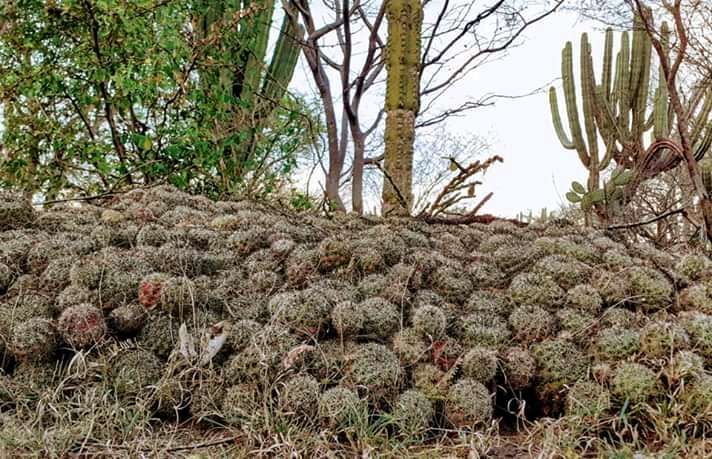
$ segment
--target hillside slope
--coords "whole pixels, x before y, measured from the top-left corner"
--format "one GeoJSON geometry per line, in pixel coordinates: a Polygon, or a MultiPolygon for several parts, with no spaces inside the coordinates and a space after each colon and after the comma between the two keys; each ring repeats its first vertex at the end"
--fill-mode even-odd
{"type": "Polygon", "coordinates": [[[683,250],[670,254],[645,245],[627,246],[598,231],[560,223],[519,227],[507,222],[464,226],[428,225],[416,221],[338,216],[331,220],[308,214],[296,214],[250,202],[214,202],[160,187],[123,195],[101,206],[61,205],[39,212],[14,196],[2,195],[0,208],[0,454],[54,456],[76,453],[112,456],[208,454],[214,456],[356,455],[508,457],[553,456],[576,453],[597,455],[638,451],[704,456],[712,447],[708,440],[712,417],[712,263],[706,256],[683,250]]]}

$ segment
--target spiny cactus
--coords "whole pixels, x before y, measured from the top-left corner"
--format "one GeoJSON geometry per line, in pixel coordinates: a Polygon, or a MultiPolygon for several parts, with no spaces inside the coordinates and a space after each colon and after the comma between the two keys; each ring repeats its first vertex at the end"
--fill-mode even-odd
{"type": "Polygon", "coordinates": [[[400,215],[409,213],[412,202],[412,177],[415,118],[419,109],[419,97],[421,34],[423,15],[423,6],[419,0],[395,0],[387,2],[388,34],[388,42],[386,60],[387,76],[385,146],[384,166],[386,175],[383,190],[383,215],[400,215]]]}
{"type": "MultiPolygon", "coordinates": [[[[659,77],[652,112],[647,112],[651,80],[652,43],[639,16],[635,21],[632,42],[628,31],[621,35],[620,49],[613,64],[614,33],[610,29],[606,32],[602,74],[597,83],[594,73],[590,42],[586,33],[582,35],[580,56],[583,127],[580,120],[573,68],[573,44],[567,41],[562,53],[562,75],[567,117],[571,135],[566,134],[560,114],[556,88],[550,88],[550,101],[553,124],[560,141],[566,149],[576,150],[581,162],[589,171],[587,187],[575,181],[567,197],[572,203],[579,203],[587,213],[594,208],[600,216],[607,216],[606,210],[618,205],[631,195],[639,183],[669,169],[676,164],[673,151],[676,147],[669,139],[675,122],[670,116],[669,97],[664,75],[659,77]],[[613,163],[617,167],[608,182],[601,186],[601,174],[613,163]],[[603,140],[605,152],[599,154],[599,138],[603,140]],[[650,134],[650,143],[646,146],[644,136],[650,134]]],[[[691,139],[695,148],[695,158],[701,159],[712,145],[712,88],[709,88],[706,99],[692,123],[691,139]]],[[[670,29],[664,22],[660,32],[664,46],[667,50],[670,39],[670,29]]]]}

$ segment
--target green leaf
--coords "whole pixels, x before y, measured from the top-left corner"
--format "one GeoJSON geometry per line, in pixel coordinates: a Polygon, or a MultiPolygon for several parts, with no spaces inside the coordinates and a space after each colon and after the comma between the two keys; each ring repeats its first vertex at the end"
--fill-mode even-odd
{"type": "Polygon", "coordinates": [[[152,149],[153,143],[153,142],[151,138],[149,137],[145,137],[142,143],[142,149],[147,151],[152,149]]]}

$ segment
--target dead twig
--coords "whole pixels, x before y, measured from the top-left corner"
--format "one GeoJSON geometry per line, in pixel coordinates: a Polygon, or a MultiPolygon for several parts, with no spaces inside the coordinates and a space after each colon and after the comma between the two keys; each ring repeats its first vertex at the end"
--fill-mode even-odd
{"type": "Polygon", "coordinates": [[[416,217],[428,223],[463,224],[471,223],[480,220],[478,213],[493,195],[492,191],[477,203],[471,211],[461,214],[452,211],[454,206],[463,201],[476,199],[475,192],[475,187],[482,183],[472,178],[477,174],[486,172],[489,167],[498,162],[504,162],[500,156],[495,155],[483,161],[476,161],[467,166],[460,165],[454,158],[449,158],[452,170],[458,172],[436,197],[432,204],[427,207],[416,217]]]}

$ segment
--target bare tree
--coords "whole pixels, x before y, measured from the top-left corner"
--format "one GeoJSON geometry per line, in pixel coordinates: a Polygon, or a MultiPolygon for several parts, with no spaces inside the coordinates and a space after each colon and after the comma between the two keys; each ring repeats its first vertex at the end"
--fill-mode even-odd
{"type": "MultiPolygon", "coordinates": [[[[708,121],[706,116],[701,118],[700,122],[694,123],[694,117],[697,103],[693,103],[689,106],[685,105],[678,81],[679,72],[688,55],[689,47],[689,40],[688,31],[683,17],[682,0],[676,0],[672,2],[662,0],[663,7],[673,20],[675,33],[678,43],[672,52],[666,44],[666,39],[658,34],[653,17],[651,8],[642,0],[631,0],[631,7],[641,17],[646,31],[660,60],[661,76],[665,81],[671,108],[676,117],[677,142],[669,146],[686,165],[690,180],[699,201],[699,205],[703,219],[708,240],[712,240],[712,200],[709,193],[704,184],[701,170],[698,162],[701,158],[696,157],[697,147],[692,140],[700,129],[708,129],[712,133],[712,122],[707,126],[708,121]]],[[[700,88],[699,103],[706,96],[707,100],[712,100],[712,87],[707,80],[700,88]]],[[[702,107],[703,112],[708,108],[702,107]]]]}
{"type": "MultiPolygon", "coordinates": [[[[327,135],[328,165],[325,169],[326,178],[325,195],[334,207],[341,210],[347,209],[339,192],[345,183],[350,182],[353,211],[363,212],[363,175],[367,167],[382,168],[383,153],[375,150],[372,156],[367,156],[368,138],[382,126],[384,112],[378,96],[382,96],[385,44],[384,30],[385,0],[323,0],[326,13],[306,0],[288,0],[285,4],[288,14],[301,18],[306,30],[303,53],[315,85],[323,104],[327,135]]],[[[493,104],[499,95],[484,91],[455,106],[441,106],[442,98],[475,71],[519,44],[524,32],[556,11],[566,0],[492,0],[487,4],[462,0],[425,0],[422,38],[420,108],[415,128],[433,127],[455,116],[461,116],[474,109],[493,104]]]]}

